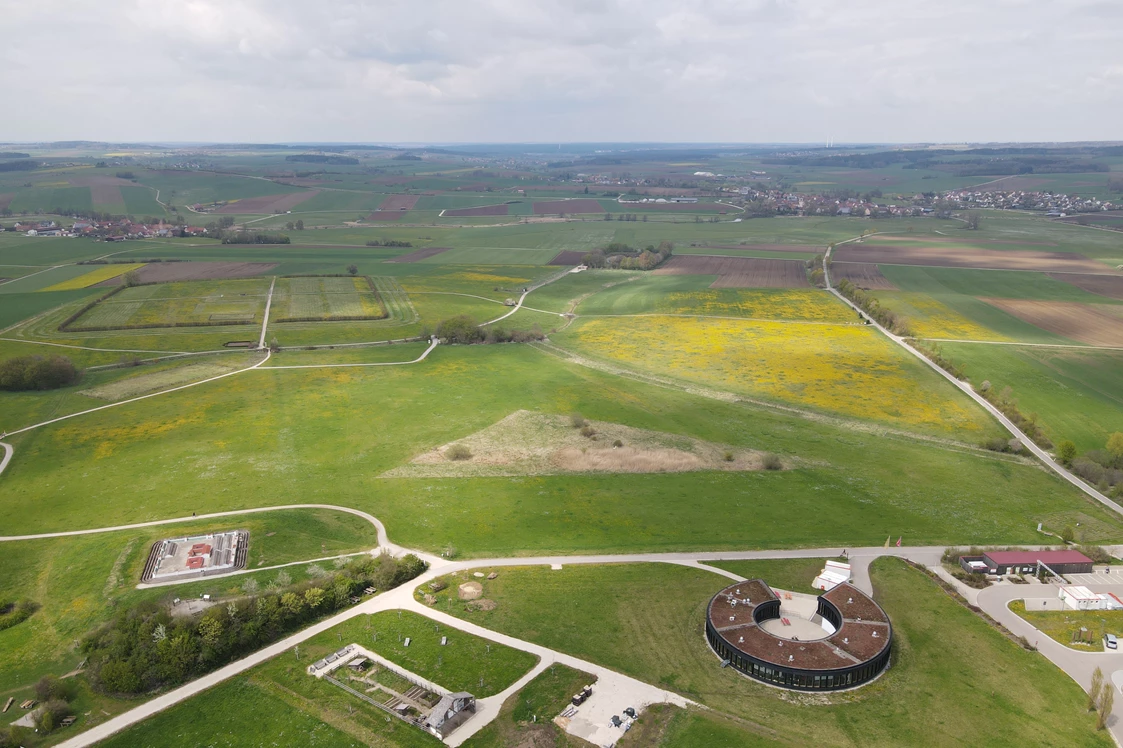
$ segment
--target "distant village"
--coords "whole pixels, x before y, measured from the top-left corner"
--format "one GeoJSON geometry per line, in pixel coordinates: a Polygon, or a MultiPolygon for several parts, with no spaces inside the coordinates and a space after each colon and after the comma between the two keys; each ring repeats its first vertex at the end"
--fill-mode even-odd
{"type": "Polygon", "coordinates": [[[139,239],[208,236],[208,228],[182,225],[161,221],[150,223],[137,223],[128,218],[120,218],[109,220],[95,220],[79,219],[67,226],[55,220],[39,220],[18,222],[6,229],[30,236],[53,237],[87,237],[109,241],[123,241],[129,239],[139,239]]]}

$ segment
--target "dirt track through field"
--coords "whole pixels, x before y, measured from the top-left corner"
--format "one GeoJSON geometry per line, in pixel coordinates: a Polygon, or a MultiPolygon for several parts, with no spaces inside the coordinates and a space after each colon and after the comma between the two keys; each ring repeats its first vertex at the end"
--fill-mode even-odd
{"type": "Polygon", "coordinates": [[[1049,277],[1078,287],[1091,293],[1115,299],[1123,300],[1123,276],[1058,273],[1048,273],[1049,277]]]}
{"type": "Polygon", "coordinates": [[[565,200],[535,201],[532,208],[534,214],[553,214],[604,213],[608,211],[597,201],[592,199],[582,198],[583,199],[565,200]]]}
{"type": "Polygon", "coordinates": [[[847,244],[837,248],[834,253],[835,262],[844,262],[932,266],[939,267],[1026,270],[1057,272],[1110,273],[1109,267],[1079,254],[1060,252],[1042,252],[1023,250],[986,250],[971,246],[947,244],[930,246],[902,244],[847,244]]]}
{"type": "Polygon", "coordinates": [[[876,264],[866,263],[849,263],[837,262],[832,265],[832,276],[837,280],[848,280],[857,287],[864,290],[899,290],[880,271],[876,264]]]}
{"type": "Polygon", "coordinates": [[[1111,305],[1088,305],[1076,303],[984,298],[986,302],[1046,331],[1096,346],[1123,346],[1123,307],[1111,305]]]}
{"type": "Polygon", "coordinates": [[[385,260],[388,263],[408,263],[417,262],[440,254],[451,249],[447,247],[426,247],[397,257],[385,260]]]}
{"type": "MultiPolygon", "coordinates": [[[[220,262],[166,262],[162,263],[149,263],[137,271],[139,282],[150,283],[245,278],[258,276],[276,268],[278,263],[220,262]]],[[[98,283],[95,287],[110,287],[120,285],[123,281],[123,275],[98,283]]]]}
{"type": "Polygon", "coordinates": [[[654,275],[715,275],[720,276],[711,284],[710,288],[800,288],[809,286],[803,261],[702,255],[676,255],[655,271],[654,275]]]}
{"type": "Polygon", "coordinates": [[[214,212],[222,214],[259,214],[266,215],[283,213],[312,198],[320,193],[315,190],[242,199],[228,204],[214,212]]]}

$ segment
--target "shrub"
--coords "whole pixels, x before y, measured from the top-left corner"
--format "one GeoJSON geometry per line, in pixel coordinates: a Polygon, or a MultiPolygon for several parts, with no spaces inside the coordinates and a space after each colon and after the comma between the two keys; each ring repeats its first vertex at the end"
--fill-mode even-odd
{"type": "Polygon", "coordinates": [[[587,422],[581,413],[577,412],[573,412],[570,416],[570,422],[572,427],[579,428],[586,426],[587,422]]]}
{"type": "Polygon", "coordinates": [[[478,327],[473,319],[466,315],[460,315],[442,321],[437,325],[436,334],[438,338],[456,344],[470,344],[483,342],[486,334],[478,327]]]}
{"type": "Polygon", "coordinates": [[[623,447],[624,445],[622,441],[618,439],[615,439],[613,443],[613,447],[616,448],[623,447]]]}
{"type": "Polygon", "coordinates": [[[26,620],[37,611],[39,606],[35,603],[29,600],[23,600],[18,602],[0,602],[0,631],[14,626],[26,620]]]}
{"type": "Polygon", "coordinates": [[[593,427],[589,425],[584,425],[580,430],[581,435],[587,438],[591,438],[595,436],[597,432],[593,427]]]}
{"type": "Polygon", "coordinates": [[[15,391],[42,390],[56,389],[76,383],[81,377],[81,372],[68,357],[57,355],[46,356],[40,355],[30,355],[11,358],[0,363],[0,390],[15,391]]]}
{"type": "Polygon", "coordinates": [[[36,698],[43,703],[55,699],[64,701],[70,699],[73,695],[70,685],[56,677],[47,675],[40,679],[35,686],[35,690],[36,698]]]}
{"type": "Polygon", "coordinates": [[[1077,452],[1075,444],[1069,440],[1064,440],[1057,445],[1057,459],[1066,466],[1070,466],[1076,456],[1077,452]]]}
{"type": "Polygon", "coordinates": [[[448,459],[455,461],[460,461],[469,460],[473,456],[469,448],[462,444],[454,444],[447,450],[446,455],[448,459]]]}
{"type": "Polygon", "coordinates": [[[734,452],[726,450],[723,455],[723,459],[727,462],[731,462],[734,461],[734,452]]]}
{"type": "Polygon", "coordinates": [[[782,470],[783,466],[782,460],[778,455],[771,453],[767,453],[762,456],[762,465],[764,469],[772,471],[782,470]]]}

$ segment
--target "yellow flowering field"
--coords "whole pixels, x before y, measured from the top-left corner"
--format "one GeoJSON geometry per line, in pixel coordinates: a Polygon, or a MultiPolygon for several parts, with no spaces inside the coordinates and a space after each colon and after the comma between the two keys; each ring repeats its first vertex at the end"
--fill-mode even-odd
{"type": "Polygon", "coordinates": [[[667,317],[620,319],[582,318],[557,341],[601,358],[730,391],[841,415],[879,421],[898,426],[974,439],[991,428],[986,413],[955,393],[935,375],[868,327],[860,326],[667,317]]]}
{"type": "Polygon", "coordinates": [[[132,271],[144,267],[143,263],[138,264],[111,264],[102,266],[97,269],[74,278],[53,285],[39,290],[48,291],[76,290],[89,287],[132,271]]]}
{"type": "Polygon", "coordinates": [[[858,321],[855,313],[831,295],[821,290],[781,289],[704,289],[700,290],[670,293],[660,299],[657,306],[659,312],[678,314],[695,314],[717,316],[736,316],[763,319],[792,320],[846,323],[858,321]]]}
{"type": "Polygon", "coordinates": [[[934,298],[925,294],[904,292],[877,292],[877,297],[884,306],[908,318],[911,330],[916,337],[929,338],[949,338],[954,339],[1006,341],[1011,339],[991,329],[973,321],[934,298]]]}

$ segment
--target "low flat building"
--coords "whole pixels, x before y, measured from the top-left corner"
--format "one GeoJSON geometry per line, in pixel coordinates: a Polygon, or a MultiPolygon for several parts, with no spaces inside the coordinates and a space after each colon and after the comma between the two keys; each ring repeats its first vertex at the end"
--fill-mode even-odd
{"type": "Polygon", "coordinates": [[[1123,609],[1123,601],[1111,593],[1102,594],[1093,592],[1084,586],[1066,585],[1059,588],[1059,597],[1065,606],[1073,610],[1086,610],[1090,611],[1123,609]]]}
{"type": "Polygon", "coordinates": [[[1039,564],[1043,564],[1057,574],[1092,573],[1093,561],[1082,553],[1074,550],[1028,550],[1026,551],[987,551],[980,557],[960,557],[960,564],[966,571],[987,573],[993,575],[1028,574],[1037,573],[1039,564]],[[980,568],[976,562],[981,562],[985,568],[980,568]]]}

